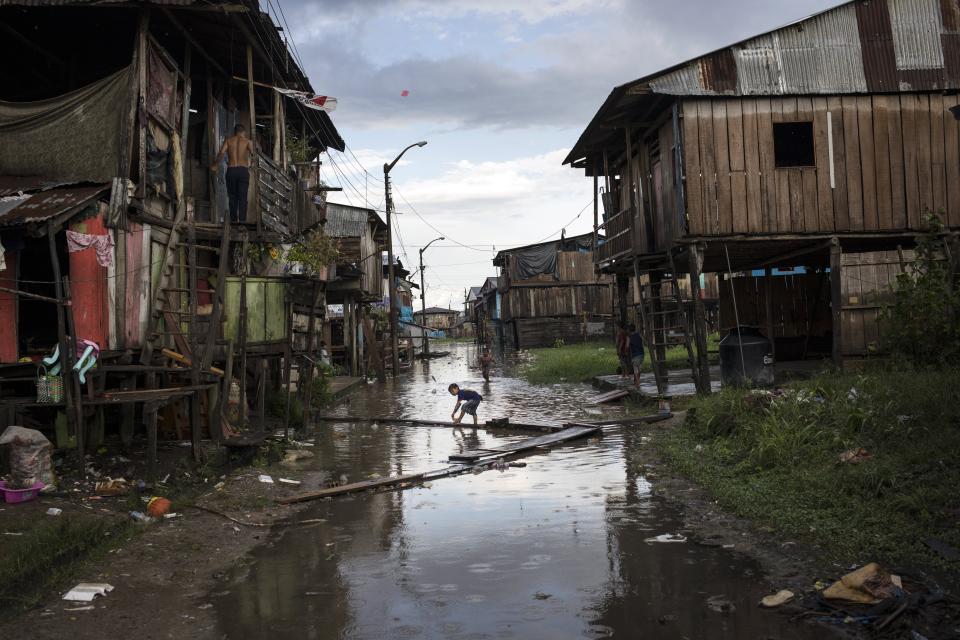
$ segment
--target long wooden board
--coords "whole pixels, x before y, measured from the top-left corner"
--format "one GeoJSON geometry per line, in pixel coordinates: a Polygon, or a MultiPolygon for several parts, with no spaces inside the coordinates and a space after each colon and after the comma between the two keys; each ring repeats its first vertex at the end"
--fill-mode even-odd
{"type": "Polygon", "coordinates": [[[624,398],[630,395],[629,390],[617,390],[606,393],[594,398],[591,404],[595,405],[610,402],[624,398]]]}
{"type": "MultiPolygon", "coordinates": [[[[396,418],[385,416],[380,417],[372,416],[337,416],[326,415],[313,417],[314,420],[326,422],[370,422],[404,424],[414,426],[430,426],[460,428],[475,426],[470,422],[455,423],[447,421],[414,419],[396,418]]],[[[546,425],[519,423],[498,424],[488,421],[476,426],[491,429],[495,428],[508,429],[556,432],[563,428],[558,425],[546,425]]]]}
{"type": "Polygon", "coordinates": [[[449,456],[450,462],[475,462],[486,457],[509,453],[513,454],[541,447],[548,447],[575,439],[586,437],[600,431],[600,427],[568,427],[558,432],[492,448],[467,451],[449,456]]]}
{"type": "Polygon", "coordinates": [[[420,473],[376,479],[337,486],[278,499],[279,504],[289,504],[313,500],[384,487],[397,484],[422,480],[425,474],[420,473]]]}

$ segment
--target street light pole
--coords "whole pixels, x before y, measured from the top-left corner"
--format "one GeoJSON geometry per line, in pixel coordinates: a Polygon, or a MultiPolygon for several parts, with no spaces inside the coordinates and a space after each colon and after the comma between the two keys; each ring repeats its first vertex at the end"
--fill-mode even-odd
{"type": "Polygon", "coordinates": [[[426,249],[434,242],[446,239],[443,237],[439,237],[429,242],[419,250],[419,265],[421,284],[422,318],[421,319],[422,325],[421,329],[422,339],[422,348],[425,355],[429,353],[428,335],[426,330],[425,293],[423,255],[426,249]]]}
{"type": "Polygon", "coordinates": [[[392,238],[392,214],[394,209],[391,190],[389,173],[407,151],[414,146],[422,147],[426,145],[427,141],[421,141],[405,147],[391,163],[385,163],[383,167],[384,177],[386,217],[388,253],[389,316],[391,332],[391,347],[392,355],[391,362],[394,376],[399,375],[399,341],[397,293],[392,238]]]}

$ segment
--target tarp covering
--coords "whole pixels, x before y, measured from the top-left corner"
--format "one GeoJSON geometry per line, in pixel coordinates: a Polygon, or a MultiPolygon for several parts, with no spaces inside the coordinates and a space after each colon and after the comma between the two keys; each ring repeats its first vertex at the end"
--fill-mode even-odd
{"type": "Polygon", "coordinates": [[[514,262],[514,277],[518,279],[529,279],[541,274],[547,274],[557,276],[558,271],[557,258],[558,251],[590,251],[592,239],[588,236],[580,236],[572,238],[542,244],[534,245],[509,252],[514,262]]]}
{"type": "Polygon", "coordinates": [[[70,181],[109,182],[117,173],[121,124],[128,85],[129,67],[97,82],[67,94],[35,102],[0,102],[0,174],[28,176],[35,175],[50,179],[70,181]]]}

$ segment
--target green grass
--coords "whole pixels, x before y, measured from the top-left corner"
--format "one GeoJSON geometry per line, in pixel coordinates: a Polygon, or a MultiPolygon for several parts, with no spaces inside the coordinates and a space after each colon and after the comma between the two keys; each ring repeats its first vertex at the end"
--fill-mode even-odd
{"type": "Polygon", "coordinates": [[[124,518],[82,514],[69,515],[65,512],[61,517],[50,517],[40,513],[36,519],[24,518],[19,528],[20,536],[2,536],[3,551],[0,555],[0,612],[13,612],[30,608],[40,603],[49,591],[63,587],[82,563],[119,544],[132,525],[124,518]]]}
{"type": "Polygon", "coordinates": [[[859,374],[828,374],[787,387],[787,394],[779,397],[732,389],[694,401],[683,427],[660,436],[656,442],[671,466],[712,492],[724,507],[780,532],[784,537],[822,546],[828,559],[846,564],[875,560],[889,564],[906,563],[918,566],[960,569],[956,563],[951,567],[922,543],[932,536],[960,549],[960,531],[955,510],[960,504],[956,487],[960,486],[960,406],[954,400],[960,384],[960,369],[941,371],[871,371],[859,374]],[[840,453],[863,446],[874,457],[859,464],[840,463],[840,453]]]}
{"type": "MultiPolygon", "coordinates": [[[[519,374],[533,384],[552,384],[562,382],[579,382],[588,381],[597,376],[615,374],[619,365],[615,345],[612,340],[563,345],[559,347],[534,348],[530,350],[530,360],[519,367],[519,374]]],[[[669,348],[665,355],[668,369],[688,367],[688,355],[685,346],[669,348]]],[[[708,350],[716,351],[720,336],[714,334],[708,337],[708,350]]],[[[643,371],[652,371],[649,350],[646,350],[643,371]]]]}

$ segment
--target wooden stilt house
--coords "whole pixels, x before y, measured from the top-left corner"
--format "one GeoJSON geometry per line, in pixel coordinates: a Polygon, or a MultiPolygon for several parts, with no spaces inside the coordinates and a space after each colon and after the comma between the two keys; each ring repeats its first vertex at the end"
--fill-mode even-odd
{"type": "Polygon", "coordinates": [[[305,104],[314,91],[270,18],[255,0],[99,3],[82,1],[4,0],[0,2],[0,55],[10,62],[0,67],[0,238],[4,249],[0,275],[0,415],[7,424],[58,425],[58,444],[78,447],[80,456],[104,438],[105,424],[119,424],[125,446],[145,423],[151,464],[155,459],[157,435],[192,439],[195,456],[202,436],[222,440],[224,416],[239,430],[252,420],[261,434],[267,390],[288,381],[296,359],[290,333],[294,307],[315,311],[322,305],[323,277],[302,278],[286,270],[282,249],[323,217],[324,194],[313,159],[329,147],[345,148],[327,113],[305,104]],[[228,221],[224,162],[212,170],[219,147],[237,123],[244,124],[254,144],[245,220],[228,221]],[[43,357],[60,359],[64,396],[38,401],[34,380],[43,357]],[[72,368],[86,343],[96,345],[96,366],[86,372],[84,386],[72,368]]]}
{"type": "Polygon", "coordinates": [[[613,277],[595,273],[593,255],[593,233],[500,251],[492,263],[501,269],[498,290],[501,296],[500,317],[505,345],[519,349],[542,346],[552,346],[558,342],[579,342],[613,335],[613,277]]]}
{"type": "Polygon", "coordinates": [[[638,309],[658,360],[674,334],[695,345],[698,388],[708,390],[703,307],[693,304],[692,322],[677,332],[661,323],[666,313],[687,303],[677,291],[676,276],[690,272],[695,296],[700,272],[722,272],[728,280],[720,283],[721,307],[735,313],[747,303],[756,307],[747,313],[780,348],[781,338],[822,338],[835,362],[862,355],[878,335],[877,318],[883,292],[903,266],[903,252],[924,229],[924,211],[940,212],[952,234],[960,228],[960,9],[956,3],[919,0],[855,0],[614,88],[565,160],[595,180],[596,263],[602,272],[615,275],[623,289],[630,274],[643,283],[638,309]],[[771,269],[806,267],[801,277],[776,278],[771,269]],[[752,270],[767,270],[752,282],[731,276],[752,270]],[[759,294],[745,300],[748,288],[759,294]]]}

